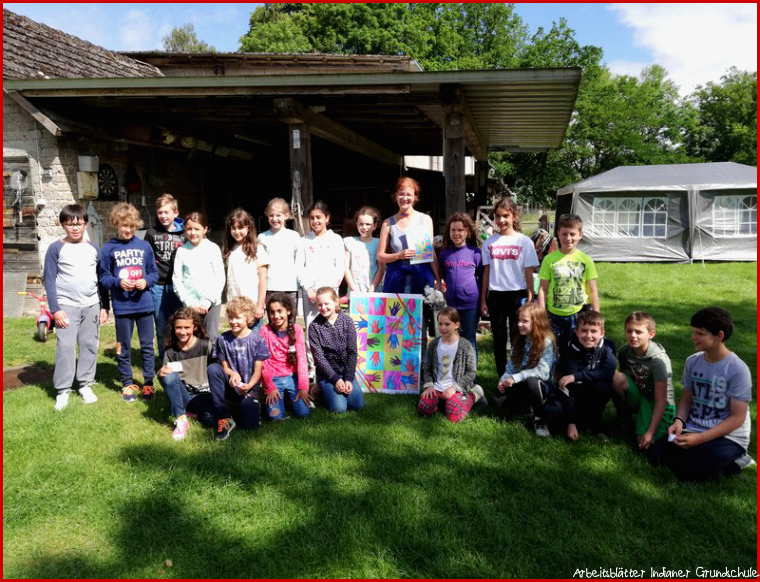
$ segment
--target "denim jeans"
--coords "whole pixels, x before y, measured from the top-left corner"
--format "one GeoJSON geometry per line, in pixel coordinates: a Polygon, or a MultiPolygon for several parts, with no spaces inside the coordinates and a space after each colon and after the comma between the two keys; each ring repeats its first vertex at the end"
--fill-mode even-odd
{"type": "Polygon", "coordinates": [[[472,309],[468,310],[458,310],[461,322],[460,335],[471,342],[475,351],[476,359],[477,362],[478,350],[476,336],[480,315],[479,309],[472,309]]]}
{"type": "Polygon", "coordinates": [[[296,418],[304,418],[309,416],[310,410],[309,406],[300,399],[295,400],[298,394],[297,385],[297,375],[274,377],[273,381],[278,391],[280,398],[277,403],[266,406],[268,416],[270,420],[282,420],[285,416],[285,396],[288,400],[291,404],[296,418]]]}
{"type": "Polygon", "coordinates": [[[238,394],[228,383],[228,378],[220,364],[215,363],[208,366],[208,375],[213,403],[214,413],[217,420],[226,419],[232,416],[227,404],[228,399],[240,407],[239,424],[242,428],[255,428],[260,426],[260,404],[256,394],[258,394],[258,386],[252,388],[250,392],[245,395],[238,394]]]}
{"type": "Polygon", "coordinates": [[[559,315],[548,312],[550,323],[557,342],[558,348],[563,349],[569,342],[577,327],[577,321],[578,313],[566,316],[559,315]]]}
{"type": "Polygon", "coordinates": [[[344,413],[348,410],[359,410],[363,409],[365,405],[365,401],[360,382],[355,379],[352,383],[353,390],[347,395],[336,391],[334,384],[326,380],[318,378],[318,383],[327,409],[332,412],[339,413],[344,413]]]}
{"type": "Polygon", "coordinates": [[[154,362],[155,358],[154,345],[153,313],[139,313],[137,314],[115,315],[116,340],[121,344],[121,352],[117,357],[117,365],[123,387],[133,384],[133,377],[131,357],[131,342],[134,329],[136,324],[141,351],[144,384],[152,385],[155,373],[154,362]]]}
{"type": "Polygon", "coordinates": [[[170,373],[159,380],[169,401],[172,415],[176,418],[188,412],[195,414],[200,422],[208,426],[215,426],[215,422],[216,418],[214,412],[213,400],[210,392],[205,392],[198,394],[191,394],[177,373],[170,373]]]}
{"type": "Polygon", "coordinates": [[[165,285],[157,284],[150,288],[154,306],[154,318],[156,329],[156,337],[158,348],[159,363],[163,361],[163,355],[165,350],[164,343],[168,333],[167,327],[168,321],[171,315],[183,305],[174,292],[173,285],[165,285]]]}

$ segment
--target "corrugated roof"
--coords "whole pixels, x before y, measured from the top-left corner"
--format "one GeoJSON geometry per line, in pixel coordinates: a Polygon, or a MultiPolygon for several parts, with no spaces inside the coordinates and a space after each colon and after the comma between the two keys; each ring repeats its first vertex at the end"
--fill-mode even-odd
{"type": "Polygon", "coordinates": [[[92,44],[73,36],[4,9],[3,14],[3,79],[75,78],[161,77],[162,73],[156,67],[92,44]]]}

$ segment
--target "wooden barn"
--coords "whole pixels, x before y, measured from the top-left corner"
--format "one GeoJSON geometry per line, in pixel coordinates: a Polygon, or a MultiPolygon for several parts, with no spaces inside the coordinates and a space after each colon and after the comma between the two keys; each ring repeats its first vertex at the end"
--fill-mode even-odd
{"type": "Polygon", "coordinates": [[[129,201],[141,209],[146,228],[155,221],[153,200],[168,191],[180,201],[180,214],[199,209],[209,215],[213,238],[219,240],[224,217],[236,205],[248,209],[266,229],[263,210],[270,197],[282,196],[303,209],[316,199],[323,199],[333,211],[333,229],[342,234],[354,234],[342,223],[364,204],[374,204],[385,217],[394,209],[389,195],[399,174],[413,175],[423,186],[420,209],[431,214],[439,226],[452,211],[466,208],[465,155],[477,159],[473,191],[481,199],[485,191],[488,151],[544,151],[561,145],[573,110],[582,71],[576,68],[425,72],[409,57],[306,54],[221,54],[115,53],[4,10],[3,26],[4,286],[6,297],[17,290],[6,285],[6,275],[38,286],[46,246],[63,234],[56,220],[62,206],[76,202],[88,208],[91,216],[90,238],[99,243],[114,235],[107,216],[114,201],[129,201]],[[406,155],[443,156],[443,172],[404,168],[406,155]]]}

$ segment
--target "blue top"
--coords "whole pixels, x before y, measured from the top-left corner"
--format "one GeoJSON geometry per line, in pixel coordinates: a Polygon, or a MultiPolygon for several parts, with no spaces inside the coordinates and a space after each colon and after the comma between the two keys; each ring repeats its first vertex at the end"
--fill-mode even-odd
{"type": "MultiPolygon", "coordinates": [[[[243,383],[248,383],[253,375],[255,361],[262,361],[270,358],[270,353],[266,341],[257,333],[251,333],[243,338],[236,337],[230,330],[217,337],[213,353],[213,357],[222,362],[226,362],[229,367],[239,374],[243,383]]],[[[259,398],[259,383],[252,389],[254,397],[259,398]]],[[[235,387],[236,393],[240,391],[235,387]]]]}
{"type": "Polygon", "coordinates": [[[133,236],[130,240],[125,241],[115,238],[108,241],[102,248],[99,267],[99,277],[101,285],[111,292],[114,315],[123,315],[141,313],[153,313],[154,309],[152,297],[149,288],[158,282],[158,273],[154,254],[152,249],[146,241],[133,236]],[[144,290],[134,289],[126,292],[120,285],[121,279],[127,279],[132,280],[145,279],[147,284],[144,290]]]}
{"type": "Polygon", "coordinates": [[[441,274],[446,286],[445,296],[447,304],[459,310],[467,310],[478,309],[479,305],[480,287],[483,271],[482,253],[479,248],[469,245],[465,245],[461,247],[452,247],[441,250],[439,261],[441,274]]]}

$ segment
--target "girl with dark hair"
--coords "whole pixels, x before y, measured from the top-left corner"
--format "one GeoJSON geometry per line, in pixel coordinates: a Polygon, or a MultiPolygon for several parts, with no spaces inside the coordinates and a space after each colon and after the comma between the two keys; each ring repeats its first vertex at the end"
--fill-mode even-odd
{"type": "Polygon", "coordinates": [[[266,248],[258,244],[256,229],[253,219],[249,213],[241,208],[236,208],[226,217],[226,234],[223,251],[224,258],[227,262],[227,300],[243,295],[253,299],[256,304],[254,329],[260,327],[264,314],[267,285],[267,275],[269,260],[266,248]]]}
{"type": "Polygon", "coordinates": [[[198,212],[192,212],[185,217],[185,233],[188,241],[176,251],[172,281],[177,295],[185,307],[193,307],[204,319],[204,326],[212,343],[219,334],[219,322],[222,292],[225,282],[224,264],[219,246],[205,237],[208,232],[208,223],[204,215],[198,212]]]}
{"type": "Polygon", "coordinates": [[[307,357],[309,361],[309,376],[312,381],[315,377],[313,360],[308,341],[308,329],[318,314],[316,303],[316,292],[320,287],[327,286],[333,288],[337,293],[345,272],[344,244],[341,237],[329,229],[331,214],[326,204],[318,200],[307,209],[311,232],[302,238],[296,256],[296,267],[299,283],[302,289],[303,315],[305,320],[307,357]]]}
{"type": "Polygon", "coordinates": [[[308,417],[311,400],[309,393],[308,369],[303,329],[293,322],[292,315],[294,308],[288,293],[274,292],[267,301],[268,325],[262,326],[258,331],[269,349],[270,357],[264,361],[262,371],[262,383],[269,420],[281,420],[285,418],[285,395],[292,404],[295,415],[299,418],[308,417]]]}
{"type": "Polygon", "coordinates": [[[184,439],[189,428],[189,418],[197,418],[208,426],[215,427],[215,418],[207,372],[211,351],[211,345],[202,323],[200,314],[192,308],[181,308],[170,317],[167,329],[163,366],[158,370],[157,375],[171,406],[171,412],[175,419],[172,438],[177,441],[184,439]]]}
{"type": "Polygon", "coordinates": [[[532,302],[534,293],[533,268],[539,265],[533,242],[520,232],[520,222],[518,208],[512,199],[507,197],[498,202],[494,209],[494,221],[499,231],[487,239],[483,248],[483,258],[484,270],[480,303],[481,314],[489,316],[494,340],[493,347],[497,374],[503,374],[507,359],[507,339],[516,333],[516,313],[522,304],[532,302]]]}
{"type": "Polygon", "coordinates": [[[456,308],[461,319],[460,334],[472,343],[477,358],[476,334],[480,317],[479,307],[480,303],[480,288],[483,271],[481,250],[477,246],[474,221],[467,213],[455,212],[447,221],[443,238],[443,249],[440,254],[439,265],[445,285],[445,296],[447,305],[456,308]]]}

